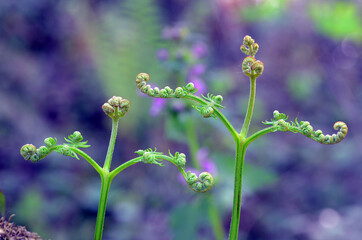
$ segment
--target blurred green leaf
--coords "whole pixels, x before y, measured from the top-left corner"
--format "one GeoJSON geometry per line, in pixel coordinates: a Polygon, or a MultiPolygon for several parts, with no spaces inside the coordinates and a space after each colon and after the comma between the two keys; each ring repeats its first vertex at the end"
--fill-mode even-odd
{"type": "Polygon", "coordinates": [[[270,170],[260,166],[250,163],[246,163],[244,166],[244,183],[246,187],[244,189],[249,192],[254,192],[261,189],[266,187],[274,183],[278,180],[278,176],[273,172],[270,170]]]}
{"type": "Polygon", "coordinates": [[[359,11],[357,6],[353,3],[347,2],[325,3],[317,2],[311,2],[309,9],[310,11],[310,15],[315,24],[317,29],[322,33],[327,35],[335,39],[339,40],[343,39],[348,36],[353,40],[358,42],[362,42],[362,32],[361,15],[359,11]]]}
{"type": "MultiPolygon", "coordinates": [[[[243,186],[244,184],[243,191],[250,193],[252,193],[268,186],[276,182],[278,178],[277,174],[270,170],[264,167],[248,162],[244,162],[243,181],[243,186]]],[[[234,157],[225,155],[226,154],[219,153],[211,155],[215,161],[218,167],[219,172],[221,176],[219,177],[225,182],[229,182],[234,180],[234,166],[235,162],[234,157]]]]}
{"type": "Polygon", "coordinates": [[[181,206],[180,206],[173,211],[171,215],[171,221],[173,232],[173,237],[172,239],[176,240],[193,239],[197,239],[197,224],[199,220],[200,214],[196,204],[186,204],[181,206]]]}
{"type": "Polygon", "coordinates": [[[294,72],[288,76],[288,83],[287,81],[289,91],[295,99],[301,102],[305,102],[305,99],[309,99],[311,97],[316,94],[316,90],[320,84],[321,82],[321,78],[316,74],[312,72],[302,72],[298,73],[294,72]]]}
{"type": "Polygon", "coordinates": [[[0,213],[3,217],[5,214],[5,210],[6,204],[5,197],[2,191],[0,189],[0,213]]]}
{"type": "Polygon", "coordinates": [[[243,8],[241,14],[243,19],[247,20],[248,21],[252,21],[267,20],[278,16],[282,16],[282,14],[285,10],[286,0],[266,0],[261,3],[257,3],[256,5],[243,8]]]}
{"type": "Polygon", "coordinates": [[[167,117],[166,124],[166,135],[168,139],[179,142],[185,143],[187,142],[187,138],[185,133],[186,129],[186,122],[182,121],[182,119],[176,115],[171,115],[167,117]]]}

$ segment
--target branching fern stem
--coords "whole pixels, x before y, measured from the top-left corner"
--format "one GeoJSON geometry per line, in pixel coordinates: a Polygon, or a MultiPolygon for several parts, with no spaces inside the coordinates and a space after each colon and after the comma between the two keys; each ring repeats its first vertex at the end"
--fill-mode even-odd
{"type": "MultiPolygon", "coordinates": [[[[228,120],[217,108],[213,107],[214,112],[215,114],[221,121],[229,131],[230,133],[233,137],[235,141],[237,140],[239,135],[233,126],[228,120]]],[[[190,99],[200,103],[207,104],[207,102],[201,98],[197,96],[193,95],[189,95],[185,96],[186,99],[190,99]]]]}
{"type": "Polygon", "coordinates": [[[269,128],[265,128],[255,133],[248,137],[247,138],[244,143],[246,147],[250,145],[249,144],[258,138],[268,133],[274,132],[275,131],[275,127],[267,127],[269,128]]]}
{"type": "Polygon", "coordinates": [[[103,174],[103,170],[91,157],[81,150],[77,148],[72,147],[71,149],[77,154],[84,158],[87,162],[88,161],[100,175],[103,174]]]}
{"type": "Polygon", "coordinates": [[[256,89],[256,77],[250,77],[250,92],[248,106],[247,111],[243,125],[241,130],[240,135],[246,138],[249,128],[252,117],[253,112],[255,103],[256,89]]]}

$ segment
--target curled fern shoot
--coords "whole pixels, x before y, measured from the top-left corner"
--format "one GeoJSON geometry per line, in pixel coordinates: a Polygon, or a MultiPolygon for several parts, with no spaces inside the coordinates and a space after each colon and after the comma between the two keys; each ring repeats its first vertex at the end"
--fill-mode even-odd
{"type": "Polygon", "coordinates": [[[79,158],[74,150],[81,148],[87,148],[91,145],[86,145],[87,141],[82,141],[83,137],[79,131],[75,131],[74,133],[68,136],[68,138],[64,138],[67,143],[60,145],[56,145],[57,141],[55,138],[50,137],[45,139],[44,142],[46,146],[42,146],[37,149],[33,144],[27,144],[22,147],[20,151],[21,155],[23,156],[25,160],[29,160],[33,162],[37,162],[45,157],[53,151],[54,151],[66,156],[70,156],[79,159],[79,158]]]}
{"type": "Polygon", "coordinates": [[[157,87],[153,88],[148,84],[147,83],[150,79],[150,78],[149,74],[145,73],[141,73],[137,75],[136,80],[137,87],[141,90],[140,91],[147,95],[151,97],[168,98],[183,98],[187,95],[193,94],[197,92],[193,83],[189,83],[185,86],[181,87],[178,87],[174,90],[167,86],[161,89],[157,87]]]}
{"type": "Polygon", "coordinates": [[[102,108],[106,115],[107,115],[113,119],[117,120],[118,119],[124,116],[128,111],[130,107],[130,103],[129,100],[117,96],[113,96],[113,97],[109,99],[107,103],[103,104],[102,108]]]}
{"type": "Polygon", "coordinates": [[[164,166],[162,162],[164,160],[169,161],[177,167],[184,178],[186,182],[192,190],[202,193],[208,191],[212,187],[213,183],[213,178],[211,174],[207,172],[203,172],[198,176],[190,171],[189,170],[186,174],[185,170],[186,160],[186,154],[177,152],[173,155],[170,151],[168,156],[162,154],[162,152],[158,152],[150,148],[145,150],[139,150],[135,152],[141,157],[140,162],[148,164],[155,164],[160,166],[164,166]]]}
{"type": "Polygon", "coordinates": [[[283,113],[279,113],[276,109],[273,113],[274,118],[269,121],[262,122],[267,125],[272,125],[274,128],[273,132],[280,131],[289,131],[295,133],[300,133],[309,138],[313,139],[313,140],[322,144],[328,144],[326,145],[335,144],[340,142],[347,136],[348,129],[347,125],[343,122],[339,121],[334,124],[334,129],[339,131],[337,133],[330,135],[324,135],[321,130],[314,131],[312,125],[307,121],[302,121],[298,122],[296,118],[294,122],[287,122],[288,116],[283,113]]]}
{"type": "Polygon", "coordinates": [[[200,176],[198,176],[190,171],[188,171],[187,174],[186,180],[191,189],[192,189],[197,192],[205,192],[209,190],[212,186],[214,182],[213,178],[211,174],[207,172],[203,172],[198,175],[200,176]]]}
{"type": "Polygon", "coordinates": [[[248,56],[243,59],[242,64],[242,70],[245,75],[249,77],[256,78],[260,76],[263,72],[264,70],[264,66],[263,62],[260,61],[255,59],[255,56],[259,49],[259,46],[249,35],[245,36],[243,40],[243,44],[240,48],[241,51],[248,56]]]}

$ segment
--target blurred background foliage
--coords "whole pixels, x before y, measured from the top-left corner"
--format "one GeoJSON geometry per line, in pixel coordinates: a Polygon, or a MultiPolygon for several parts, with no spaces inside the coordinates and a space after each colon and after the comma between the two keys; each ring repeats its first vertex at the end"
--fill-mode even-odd
{"type": "Polygon", "coordinates": [[[136,74],[148,71],[154,84],[175,86],[180,82],[196,81],[201,91],[224,95],[225,114],[236,127],[241,127],[248,99],[249,84],[240,67],[243,56],[239,50],[244,35],[250,34],[261,46],[257,57],[265,63],[264,75],[258,79],[256,108],[250,132],[263,128],[261,121],[271,118],[274,109],[290,114],[290,119],[309,120],[315,128],[331,133],[333,123],[339,120],[347,122],[350,131],[343,142],[334,146],[323,146],[301,136],[288,133],[271,134],[251,145],[247,153],[240,239],[245,240],[270,239],[286,240],[295,239],[327,240],[334,239],[357,240],[362,236],[362,171],[361,156],[362,52],[361,1],[324,0],[314,1],[290,0],[213,0],[209,1],[157,0],[104,0],[70,1],[25,0],[0,2],[0,188],[6,200],[5,216],[16,215],[12,220],[38,233],[45,239],[92,239],[97,210],[100,182],[97,175],[86,163],[54,154],[37,164],[24,161],[19,154],[20,147],[26,143],[41,145],[44,138],[51,136],[60,139],[78,129],[92,146],[86,152],[102,164],[106,151],[110,130],[110,122],[99,107],[114,94],[131,100],[131,110],[121,121],[118,140],[113,162],[116,165],[136,156],[133,151],[150,147],[166,152],[185,151],[191,164],[191,156],[204,168],[214,171],[216,183],[210,194],[215,201],[210,203],[205,196],[194,193],[180,181],[176,169],[167,164],[163,167],[140,165],[130,168],[116,178],[112,185],[106,218],[104,239],[166,240],[171,239],[215,239],[208,216],[209,204],[219,211],[223,228],[227,232],[230,224],[233,183],[233,144],[231,138],[220,123],[212,119],[203,119],[186,104],[176,101],[159,102],[145,97],[137,91],[134,81],[136,74]],[[191,126],[195,129],[197,142],[192,142],[186,130],[191,126]]]}

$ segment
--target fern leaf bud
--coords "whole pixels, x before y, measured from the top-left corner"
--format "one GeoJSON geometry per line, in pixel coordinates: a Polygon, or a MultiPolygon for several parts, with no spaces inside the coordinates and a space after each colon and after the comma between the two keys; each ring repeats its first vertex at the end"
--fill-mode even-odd
{"type": "Polygon", "coordinates": [[[103,104],[102,108],[105,113],[109,116],[114,113],[115,109],[108,103],[104,103],[106,104],[103,104]]]}
{"type": "Polygon", "coordinates": [[[264,65],[263,62],[262,62],[258,60],[259,61],[254,62],[251,66],[250,69],[255,72],[255,76],[257,77],[261,75],[262,75],[264,69],[264,65]]]}
{"type": "Polygon", "coordinates": [[[242,52],[247,55],[249,55],[250,52],[249,51],[244,45],[241,45],[240,48],[241,52],[242,52]]]}
{"type": "Polygon", "coordinates": [[[49,137],[45,139],[44,142],[47,147],[51,147],[55,145],[57,141],[57,140],[50,137],[49,137]]]}
{"type": "Polygon", "coordinates": [[[20,150],[21,155],[22,155],[25,160],[31,160],[31,157],[34,155],[36,155],[37,151],[36,147],[34,145],[30,144],[27,144],[23,146],[22,147],[20,150]]]}
{"type": "Polygon", "coordinates": [[[196,174],[188,172],[187,178],[187,182],[192,189],[197,192],[205,192],[209,190],[212,186],[214,182],[213,178],[211,174],[207,172],[203,172],[197,177],[196,178],[196,174]]]}
{"type": "Polygon", "coordinates": [[[217,95],[213,97],[213,101],[218,104],[221,104],[223,100],[223,97],[221,95],[217,95]]]}
{"type": "Polygon", "coordinates": [[[259,45],[256,43],[255,43],[251,46],[250,55],[255,56],[259,49],[259,45]]]}
{"type": "Polygon", "coordinates": [[[250,46],[250,45],[254,44],[254,39],[250,38],[252,37],[248,35],[246,35],[243,40],[243,44],[246,46],[250,46]]]}
{"type": "Polygon", "coordinates": [[[205,118],[207,118],[211,117],[214,111],[212,107],[208,106],[204,106],[206,107],[202,107],[200,111],[200,114],[205,118]]]}
{"type": "Polygon", "coordinates": [[[47,147],[43,146],[41,146],[37,151],[38,154],[43,157],[49,154],[49,149],[47,147]]]}
{"type": "Polygon", "coordinates": [[[279,111],[275,110],[273,113],[273,117],[277,120],[278,120],[280,115],[279,111]]]}
{"type": "Polygon", "coordinates": [[[177,155],[175,161],[176,165],[179,167],[184,169],[185,168],[186,160],[186,155],[183,153],[181,153],[177,155]]]}
{"type": "Polygon", "coordinates": [[[195,87],[193,83],[191,82],[186,85],[186,89],[190,92],[194,92],[195,91],[195,87]]]}
{"type": "Polygon", "coordinates": [[[151,79],[150,78],[149,74],[145,73],[139,73],[136,77],[136,83],[138,84],[142,82],[147,82],[151,79]]]}
{"type": "Polygon", "coordinates": [[[175,89],[175,93],[176,97],[180,98],[185,97],[187,93],[184,91],[182,87],[178,87],[175,89]]]}
{"type": "Polygon", "coordinates": [[[168,96],[168,94],[166,90],[165,89],[161,89],[160,92],[160,96],[163,98],[167,98],[168,96]]]}

